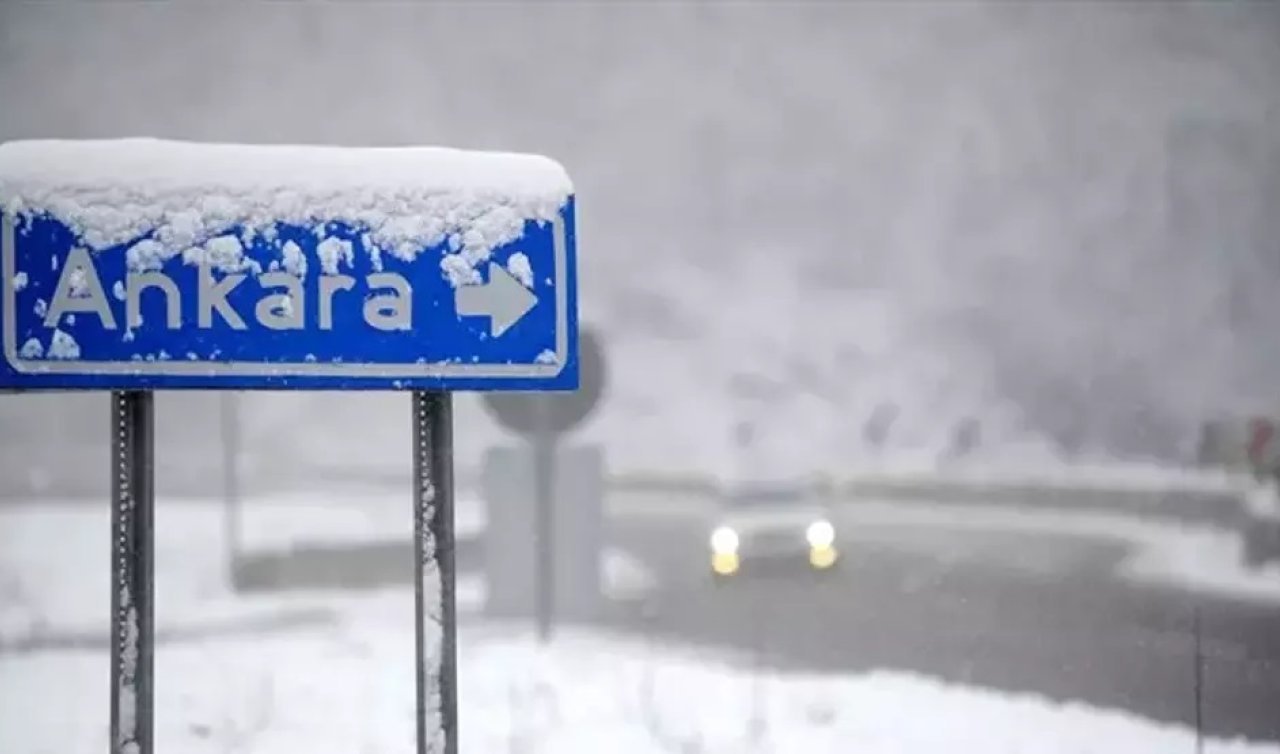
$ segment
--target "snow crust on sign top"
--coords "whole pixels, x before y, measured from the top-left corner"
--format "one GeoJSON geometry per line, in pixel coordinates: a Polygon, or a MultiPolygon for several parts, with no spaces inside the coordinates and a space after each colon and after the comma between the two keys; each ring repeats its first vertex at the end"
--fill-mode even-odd
{"type": "MultiPolygon", "coordinates": [[[[552,221],[574,190],[569,177],[557,162],[538,155],[471,151],[442,147],[359,147],[201,143],[144,138],[98,140],[25,140],[0,144],[0,209],[13,216],[47,213],[76,231],[84,245],[96,252],[151,237],[160,245],[135,252],[129,264],[146,268],[238,228],[248,238],[259,232],[273,238],[276,223],[312,227],[321,233],[331,221],[362,228],[373,245],[366,250],[377,259],[387,253],[410,262],[424,249],[447,243],[453,264],[442,267],[455,285],[478,280],[475,269],[494,248],[521,236],[526,221],[552,221]]],[[[235,252],[225,240],[217,261],[225,264],[235,252]]]]}

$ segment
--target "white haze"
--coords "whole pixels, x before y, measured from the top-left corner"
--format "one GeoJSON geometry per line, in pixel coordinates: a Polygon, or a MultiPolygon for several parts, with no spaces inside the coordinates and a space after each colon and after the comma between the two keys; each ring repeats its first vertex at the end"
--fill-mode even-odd
{"type": "MultiPolygon", "coordinates": [[[[870,450],[943,456],[966,416],[983,425],[971,440],[986,453],[1186,457],[1202,421],[1223,412],[1273,410],[1280,402],[1280,337],[1280,8],[1265,3],[838,3],[805,5],[546,2],[471,4],[3,4],[0,15],[0,138],[149,135],[212,140],[357,144],[428,143],[546,153],[567,165],[579,195],[582,317],[605,332],[612,361],[610,398],[588,432],[609,442],[611,463],[641,467],[716,466],[743,396],[765,394],[787,456],[827,467],[870,450]],[[896,411],[896,419],[879,444],[873,426],[896,411]]],[[[263,448],[286,453],[270,440],[273,426],[303,419],[298,455],[331,453],[351,425],[375,416],[395,430],[371,458],[408,436],[402,396],[353,398],[348,411],[322,415],[315,397],[254,398],[263,448]]],[[[4,447],[49,437],[47,406],[0,400],[4,447]]],[[[471,464],[495,434],[469,399],[461,403],[460,461],[471,464]]]]}

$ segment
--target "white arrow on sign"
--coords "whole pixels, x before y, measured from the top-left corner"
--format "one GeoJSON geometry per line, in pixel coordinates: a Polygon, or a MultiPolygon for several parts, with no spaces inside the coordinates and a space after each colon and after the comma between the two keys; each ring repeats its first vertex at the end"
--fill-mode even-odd
{"type": "Polygon", "coordinates": [[[490,320],[490,332],[493,337],[501,336],[537,304],[537,297],[500,265],[490,261],[489,266],[489,281],[482,285],[463,285],[456,289],[455,305],[457,313],[462,316],[488,316],[490,320]]]}

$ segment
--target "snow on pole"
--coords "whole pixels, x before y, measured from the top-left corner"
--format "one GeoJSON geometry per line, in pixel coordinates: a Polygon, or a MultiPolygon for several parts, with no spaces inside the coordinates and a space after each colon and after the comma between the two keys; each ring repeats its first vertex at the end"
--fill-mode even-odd
{"type": "Polygon", "coordinates": [[[457,754],[456,612],[453,521],[454,506],[452,422],[451,393],[414,391],[413,396],[413,447],[415,575],[415,650],[417,754],[457,754]]]}
{"type": "Polygon", "coordinates": [[[153,697],[154,491],[154,401],[151,391],[112,392],[112,596],[110,716],[110,754],[151,754],[153,747],[153,697]]]}

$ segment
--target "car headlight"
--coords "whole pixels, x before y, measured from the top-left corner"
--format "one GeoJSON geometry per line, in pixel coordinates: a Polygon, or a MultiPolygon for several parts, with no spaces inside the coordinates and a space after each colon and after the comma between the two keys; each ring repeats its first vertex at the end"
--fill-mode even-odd
{"type": "Polygon", "coordinates": [[[712,533],[710,540],[710,544],[713,552],[720,554],[732,554],[736,553],[739,546],[739,539],[738,534],[731,528],[726,526],[722,526],[715,529],[712,533]]]}
{"type": "Polygon", "coordinates": [[[835,536],[834,528],[828,521],[820,520],[810,524],[806,531],[806,538],[810,546],[815,549],[821,549],[831,547],[834,542],[835,536]]]}

